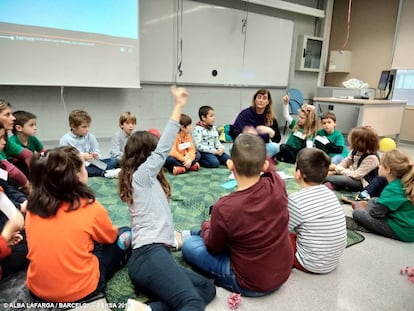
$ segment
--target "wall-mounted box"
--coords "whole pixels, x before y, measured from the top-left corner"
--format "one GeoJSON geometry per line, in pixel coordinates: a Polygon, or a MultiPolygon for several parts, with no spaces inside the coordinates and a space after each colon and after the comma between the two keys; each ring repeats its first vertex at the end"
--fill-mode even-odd
{"type": "Polygon", "coordinates": [[[297,51],[296,66],[296,70],[303,71],[319,72],[321,69],[321,55],[323,42],[323,38],[310,36],[306,35],[300,35],[298,39],[297,51]]]}
{"type": "Polygon", "coordinates": [[[330,53],[328,68],[327,72],[340,72],[347,73],[351,71],[352,53],[351,51],[345,51],[331,50],[330,53]]]}

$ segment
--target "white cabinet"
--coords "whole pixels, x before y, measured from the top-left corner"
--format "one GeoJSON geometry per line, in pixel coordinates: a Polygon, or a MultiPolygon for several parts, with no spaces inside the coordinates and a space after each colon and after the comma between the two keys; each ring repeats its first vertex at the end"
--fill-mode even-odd
{"type": "Polygon", "coordinates": [[[297,51],[296,66],[296,70],[302,71],[319,72],[321,69],[321,55],[323,42],[323,38],[310,36],[306,35],[300,35],[298,41],[297,51]]]}

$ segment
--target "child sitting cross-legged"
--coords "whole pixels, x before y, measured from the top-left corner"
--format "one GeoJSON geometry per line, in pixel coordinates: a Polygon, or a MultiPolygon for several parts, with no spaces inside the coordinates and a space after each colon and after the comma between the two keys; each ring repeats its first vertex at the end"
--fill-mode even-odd
{"type": "Polygon", "coordinates": [[[325,186],[321,184],[327,174],[330,163],[330,158],[321,150],[314,148],[306,148],[299,151],[297,158],[295,173],[295,178],[302,188],[297,192],[289,195],[288,205],[289,211],[289,229],[295,231],[290,235],[294,251],[294,258],[293,267],[306,272],[319,273],[327,273],[335,269],[346,246],[347,240],[347,235],[345,217],[341,206],[335,194],[325,186]]]}
{"type": "Polygon", "coordinates": [[[287,195],[284,182],[266,159],[265,141],[257,135],[242,133],[235,139],[231,152],[231,158],[227,162],[228,168],[233,172],[237,182],[237,191],[223,197],[216,202],[212,210],[211,220],[202,223],[200,232],[183,231],[182,236],[184,241],[182,251],[184,259],[191,265],[215,280],[216,284],[244,296],[257,297],[272,293],[286,282],[292,270],[293,252],[289,238],[288,225],[287,195]]]}
{"type": "Polygon", "coordinates": [[[198,171],[200,166],[198,162],[201,158],[201,154],[197,151],[191,137],[191,128],[192,118],[185,114],[181,114],[180,119],[180,129],[178,133],[174,144],[166,161],[164,165],[169,171],[175,175],[182,174],[188,171],[198,171]]]}
{"type": "Polygon", "coordinates": [[[369,200],[366,208],[360,207],[355,208],[352,215],[354,220],[360,225],[377,234],[394,239],[407,242],[414,242],[414,169],[412,161],[408,154],[398,149],[395,149],[382,154],[379,166],[379,175],[387,180],[388,183],[377,198],[375,197],[369,200]]]}
{"type": "Polygon", "coordinates": [[[224,145],[219,141],[219,134],[214,124],[215,122],[215,110],[209,106],[203,106],[199,108],[199,119],[192,134],[193,141],[197,149],[200,153],[201,157],[199,162],[202,167],[211,168],[216,168],[220,165],[226,165],[226,161],[229,159],[229,155],[225,151],[224,145]]]}

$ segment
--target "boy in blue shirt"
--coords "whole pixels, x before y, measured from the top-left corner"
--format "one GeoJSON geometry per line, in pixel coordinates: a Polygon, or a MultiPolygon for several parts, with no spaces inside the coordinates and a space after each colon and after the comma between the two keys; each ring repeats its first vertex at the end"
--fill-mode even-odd
{"type": "Polygon", "coordinates": [[[110,158],[101,160],[99,145],[95,136],[89,132],[91,121],[91,117],[86,111],[80,110],[73,110],[69,116],[69,125],[71,130],[62,136],[60,140],[60,146],[72,146],[78,149],[85,162],[87,172],[89,177],[98,176],[104,176],[106,170],[111,170],[115,168],[118,160],[110,158]]]}

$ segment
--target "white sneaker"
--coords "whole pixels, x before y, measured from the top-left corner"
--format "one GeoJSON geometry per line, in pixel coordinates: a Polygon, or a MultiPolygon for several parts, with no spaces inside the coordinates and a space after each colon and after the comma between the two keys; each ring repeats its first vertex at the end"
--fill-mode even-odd
{"type": "Polygon", "coordinates": [[[150,311],[152,310],[150,306],[136,300],[132,299],[128,299],[127,302],[126,306],[124,310],[127,311],[146,311],[146,310],[150,311]]]}
{"type": "Polygon", "coordinates": [[[114,169],[106,170],[104,174],[104,177],[109,178],[118,178],[118,176],[121,170],[120,168],[116,168],[118,169],[114,169]]]}

